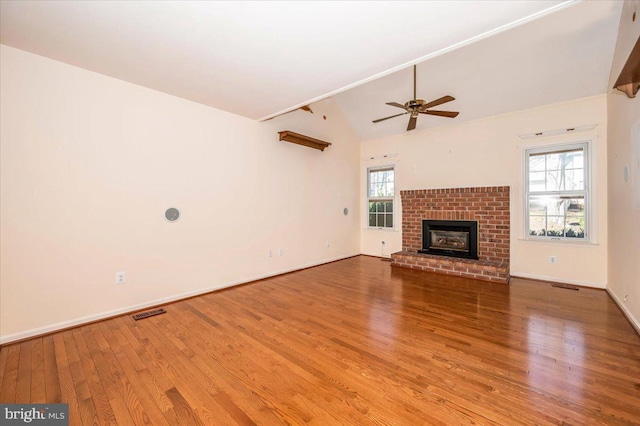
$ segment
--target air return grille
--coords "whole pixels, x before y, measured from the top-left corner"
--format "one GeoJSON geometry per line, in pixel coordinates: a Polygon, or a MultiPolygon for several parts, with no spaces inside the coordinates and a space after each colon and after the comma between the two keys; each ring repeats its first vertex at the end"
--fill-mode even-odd
{"type": "Polygon", "coordinates": [[[579,287],[574,285],[561,283],[553,283],[552,286],[553,287],[561,288],[566,289],[579,291],[579,287]]]}
{"type": "Polygon", "coordinates": [[[132,318],[137,321],[142,319],[161,314],[166,313],[166,309],[161,308],[153,310],[144,312],[132,315],[132,318]]]}

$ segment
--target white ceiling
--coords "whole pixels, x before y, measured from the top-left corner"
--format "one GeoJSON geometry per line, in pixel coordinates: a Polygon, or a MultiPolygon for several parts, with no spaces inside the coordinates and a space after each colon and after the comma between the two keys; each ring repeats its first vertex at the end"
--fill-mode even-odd
{"type": "MultiPolygon", "coordinates": [[[[461,122],[573,99],[606,93],[623,3],[622,1],[586,1],[469,45],[421,63],[417,67],[417,97],[429,101],[451,94],[457,100],[432,108],[438,110],[460,111],[460,115],[454,119],[422,115],[418,119],[417,130],[439,126],[457,124],[461,122]]],[[[404,111],[384,104],[390,101],[404,103],[413,97],[413,69],[407,68],[336,95],[336,99],[361,140],[368,140],[405,132],[410,116],[406,115],[375,124],[371,121],[404,111]]],[[[576,126],[592,123],[567,123],[576,126]]],[[[536,129],[541,131],[554,129],[536,129]]]]}
{"type": "MultiPolygon", "coordinates": [[[[531,70],[546,68],[545,76],[553,73],[559,54],[550,55],[543,49],[556,46],[555,37],[562,36],[563,51],[583,66],[602,68],[602,50],[610,48],[612,16],[619,7],[606,2],[602,6],[587,6],[603,15],[581,14],[579,19],[572,18],[573,11],[585,6],[562,0],[538,1],[434,1],[416,2],[382,1],[365,2],[287,1],[283,2],[37,1],[5,1],[0,2],[0,43],[255,119],[264,119],[326,97],[432,57],[433,64],[421,69],[419,93],[429,99],[446,92],[459,98],[450,104],[468,117],[477,116],[478,96],[486,97],[480,109],[500,111],[517,104],[516,100],[539,80],[531,70]],[[528,22],[539,27],[537,35],[533,30],[508,30],[526,38],[523,42],[505,33],[496,40],[486,39],[476,44],[469,43],[528,22]],[[543,23],[563,12],[564,33],[556,28],[549,36],[543,23]],[[470,81],[495,89],[491,94],[469,90],[470,81]],[[606,29],[604,40],[596,40],[584,30],[606,29]],[[503,77],[510,77],[508,87],[495,85],[503,77]],[[506,48],[501,57],[491,50],[497,45],[506,48]],[[469,45],[444,56],[438,55],[464,45],[469,45]],[[521,63],[527,51],[533,56],[521,63]],[[581,43],[584,36],[588,36],[589,44],[581,43]],[[514,89],[514,78],[522,84],[514,89]]],[[[338,96],[358,134],[370,138],[392,132],[395,125],[401,131],[407,126],[393,120],[372,130],[367,123],[373,119],[393,113],[383,102],[393,100],[403,103],[411,94],[410,85],[405,87],[406,73],[399,73],[338,96]]],[[[571,84],[580,86],[585,79],[580,74],[571,84]]],[[[420,120],[418,128],[427,125],[428,120],[420,120]]],[[[567,74],[562,61],[559,74],[567,74]]],[[[583,83],[603,77],[599,73],[583,83]]],[[[537,94],[538,100],[545,102],[543,94],[537,94]]]]}

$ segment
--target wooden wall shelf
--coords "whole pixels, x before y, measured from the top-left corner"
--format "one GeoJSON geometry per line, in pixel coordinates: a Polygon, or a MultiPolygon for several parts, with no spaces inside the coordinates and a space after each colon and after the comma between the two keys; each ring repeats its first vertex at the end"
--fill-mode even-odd
{"type": "Polygon", "coordinates": [[[278,132],[280,137],[280,141],[285,141],[309,147],[324,151],[324,149],[331,145],[330,143],[307,136],[300,134],[287,130],[278,132]]]}
{"type": "Polygon", "coordinates": [[[614,88],[623,92],[630,98],[634,98],[640,87],[640,36],[634,46],[614,86],[614,88]]]}

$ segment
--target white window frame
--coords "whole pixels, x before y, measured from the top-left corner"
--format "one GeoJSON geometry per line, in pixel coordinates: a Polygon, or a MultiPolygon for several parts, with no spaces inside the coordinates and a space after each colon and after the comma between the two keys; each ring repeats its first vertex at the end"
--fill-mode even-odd
{"type": "Polygon", "coordinates": [[[396,229],[397,225],[398,215],[396,197],[397,197],[396,178],[397,174],[396,173],[395,165],[376,166],[368,167],[366,173],[367,173],[366,200],[366,204],[365,208],[367,229],[392,231],[396,229]],[[371,177],[371,172],[382,171],[386,170],[392,170],[394,174],[394,195],[391,197],[370,197],[371,177]],[[393,223],[391,227],[370,226],[369,218],[369,206],[370,202],[392,202],[392,219],[393,223]]]}
{"type": "Polygon", "coordinates": [[[592,172],[591,164],[592,140],[584,140],[580,141],[526,148],[524,152],[524,202],[523,206],[524,216],[524,236],[526,240],[567,243],[591,243],[593,234],[592,227],[592,172]],[[530,235],[530,224],[529,201],[530,196],[538,196],[540,195],[579,196],[584,196],[585,213],[584,211],[584,238],[569,237],[563,236],[534,236],[530,235]],[[533,154],[551,154],[558,152],[577,149],[582,148],[584,158],[583,162],[584,166],[584,189],[577,191],[529,191],[529,157],[533,154]]]}

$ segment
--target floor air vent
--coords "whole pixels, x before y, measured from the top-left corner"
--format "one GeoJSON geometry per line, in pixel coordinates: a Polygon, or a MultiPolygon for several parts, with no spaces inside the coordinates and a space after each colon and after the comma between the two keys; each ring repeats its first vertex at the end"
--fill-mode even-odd
{"type": "Polygon", "coordinates": [[[569,284],[558,283],[554,283],[553,282],[552,287],[556,287],[565,289],[574,290],[578,291],[579,289],[577,286],[569,284]]]}
{"type": "Polygon", "coordinates": [[[166,309],[161,308],[153,310],[144,312],[132,315],[132,318],[137,321],[142,319],[161,314],[166,313],[166,309]]]}

